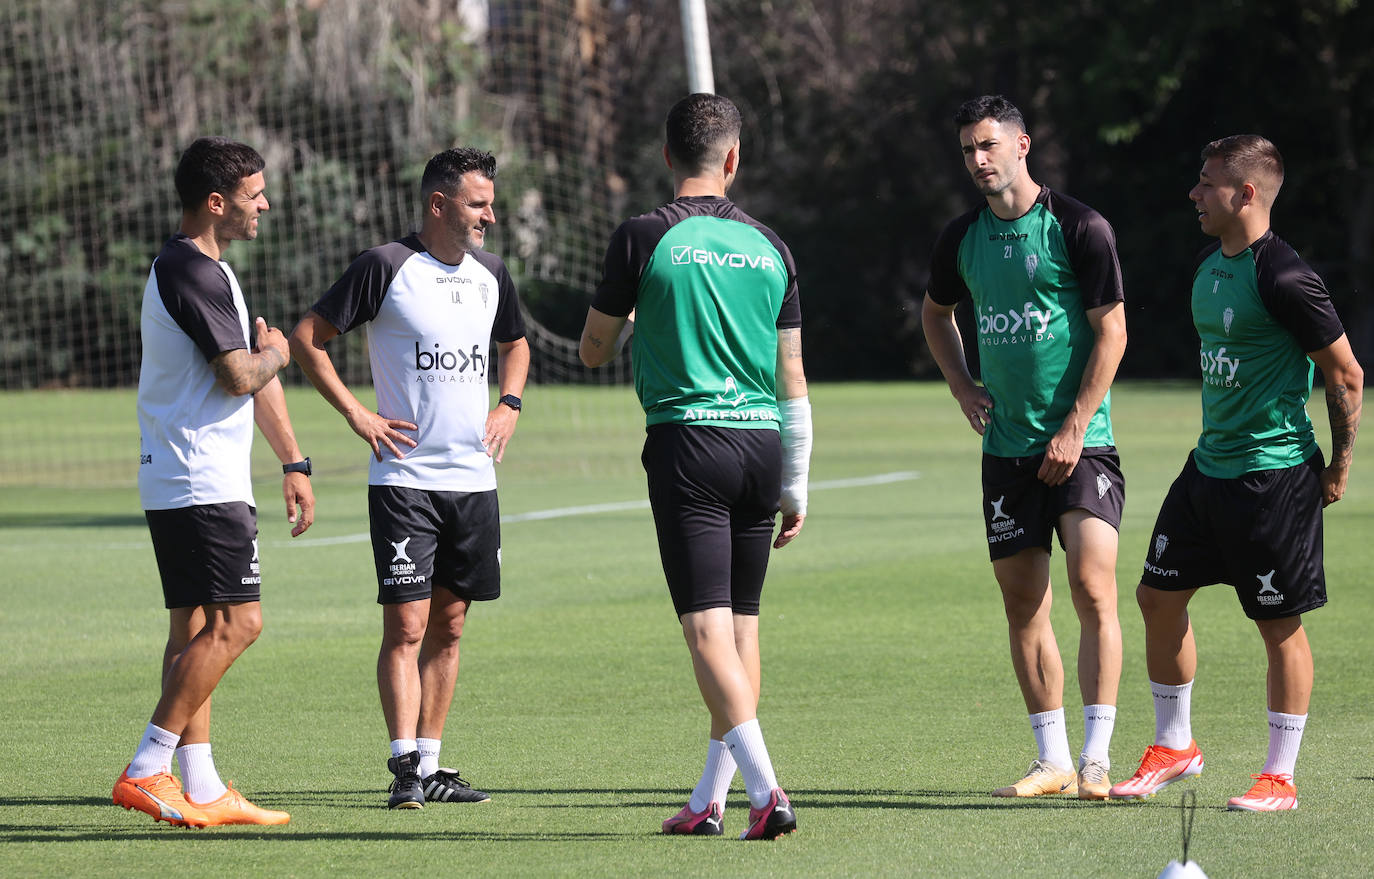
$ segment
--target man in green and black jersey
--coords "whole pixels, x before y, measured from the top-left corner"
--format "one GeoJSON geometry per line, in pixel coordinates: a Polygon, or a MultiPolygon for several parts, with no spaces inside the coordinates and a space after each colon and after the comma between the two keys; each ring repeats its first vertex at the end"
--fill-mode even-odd
{"type": "Polygon", "coordinates": [[[798,536],[805,518],[812,422],[799,341],[801,318],[794,262],[782,239],[724,197],[739,167],[741,114],[729,100],[712,94],[693,94],[679,101],[667,115],[664,157],[674,176],[675,201],[621,224],[607,248],[604,275],[588,313],[579,353],[590,367],[615,357],[633,315],[635,385],[648,422],[643,460],[665,576],[711,720],[706,766],[685,808],[661,825],[666,834],[719,835],[727,791],[738,766],[752,807],[743,839],[770,839],[796,829],[796,817],[777,780],[756,716],[760,690],[759,601],[770,552],[798,536]],[[778,509],[783,513],[780,534],[772,536],[778,509]]]}
{"type": "Polygon", "coordinates": [[[1267,650],[1268,757],[1249,792],[1229,800],[1230,810],[1283,811],[1297,807],[1293,773],[1307,715],[1313,681],[1313,660],[1300,615],[1326,604],[1321,509],[1344,496],[1361,409],[1363,376],[1321,278],[1270,230],[1270,212],[1283,180],[1283,160],[1272,142],[1254,134],[1215,140],[1204,149],[1198,184],[1190,191],[1203,232],[1220,239],[1201,253],[1192,285],[1191,311],[1200,340],[1203,432],[1160,509],[1137,593],[1145,624],[1147,665],[1155,704],[1156,734],[1135,776],[1111,789],[1112,798],[1141,799],[1177,780],[1200,773],[1204,760],[1191,732],[1190,702],[1198,655],[1186,606],[1199,587],[1221,582],[1233,586],[1247,616],[1256,623],[1267,650]],[[1316,363],[1322,369],[1332,437],[1332,460],[1325,464],[1306,410],[1316,363]]]}
{"type": "Polygon", "coordinates": [[[1126,344],[1122,283],[1113,230],[1104,218],[1086,205],[1034,182],[1026,166],[1030,140],[1020,111],[1003,96],[984,96],[964,103],[954,115],[967,170],[987,202],[950,222],[936,242],[922,320],[928,345],[970,425],[983,439],[982,484],[987,541],[1008,620],[1012,659],[1039,753],[1023,779],[993,792],[995,796],[1077,795],[1085,799],[1107,798],[1109,753],[1121,663],[1121,633],[1116,607],[1115,567],[1125,490],[1111,427],[1109,389],[1126,344]],[[1067,578],[1080,625],[1078,672],[1085,724],[1084,746],[1076,765],[1069,748],[1063,705],[1064,671],[1050,621],[1050,550],[1055,530],[1066,555],[1067,578]],[[970,375],[954,315],[956,304],[972,297],[983,386],[970,375]]]}

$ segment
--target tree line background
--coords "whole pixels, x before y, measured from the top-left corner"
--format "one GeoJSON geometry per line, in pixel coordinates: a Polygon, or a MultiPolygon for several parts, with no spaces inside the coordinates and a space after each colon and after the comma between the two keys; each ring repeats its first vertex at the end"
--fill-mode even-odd
{"type": "MultiPolygon", "coordinates": [[[[128,385],[137,380],[137,311],[149,263],[178,221],[171,174],[180,150],[198,134],[220,133],[252,143],[268,160],[269,211],[260,240],[228,252],[255,312],[289,328],[362,248],[398,237],[414,227],[419,173],[430,154],[461,142],[494,150],[502,162],[493,250],[508,260],[534,321],[553,335],[576,336],[597,278],[605,240],[620,218],[650,209],[672,196],[660,155],[663,114],[686,89],[677,0],[114,0],[10,0],[0,19],[0,388],[128,385]]],[[[738,102],[744,115],[742,171],[731,196],[788,241],[800,268],[808,372],[817,379],[934,377],[918,324],[931,246],[943,224],[980,200],[963,168],[951,114],[960,101],[982,93],[1004,93],[1022,108],[1031,133],[1031,174],[1099,209],[1116,228],[1126,286],[1130,343],[1121,374],[1139,377],[1195,376],[1197,347],[1186,307],[1193,257],[1205,245],[1188,198],[1204,143],[1227,134],[1258,132],[1277,142],[1289,166],[1274,226],[1325,278],[1361,360],[1374,360],[1374,310],[1366,299],[1374,266],[1374,16],[1356,0],[1226,0],[1182,8],[1166,2],[1079,0],[1034,8],[1004,0],[715,0],[707,6],[717,91],[738,102]]],[[[342,358],[354,381],[365,367],[358,338],[342,358]]],[[[579,380],[576,368],[544,366],[542,380],[579,380]]]]}

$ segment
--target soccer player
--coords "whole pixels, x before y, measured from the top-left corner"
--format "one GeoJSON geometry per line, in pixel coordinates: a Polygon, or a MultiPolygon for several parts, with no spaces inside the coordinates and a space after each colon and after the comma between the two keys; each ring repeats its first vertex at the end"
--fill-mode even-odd
{"type": "Polygon", "coordinates": [[[1012,660],[1039,753],[1023,779],[992,792],[995,797],[1030,797],[1060,793],[1087,799],[1107,798],[1109,753],[1121,663],[1121,633],[1117,614],[1115,568],[1125,488],[1110,421],[1110,386],[1126,345],[1122,283],[1113,230],[1102,216],[1084,204],[1036,183],[1026,169],[1030,143],[1021,112],[1003,96],[984,96],[961,104],[954,117],[968,173],[987,201],[948,224],[936,242],[922,318],[927,343],[971,428],[982,437],[983,508],[989,551],[1008,622],[1012,660]],[[1076,764],[1070,753],[1063,706],[1064,671],[1051,623],[1050,550],[1055,530],[1066,555],[1067,579],[1080,626],[1078,677],[1084,705],[1085,742],[1076,764]],[[983,388],[970,375],[954,315],[956,304],[973,297],[983,388]]]}
{"type": "Polygon", "coordinates": [[[389,808],[421,809],[425,802],[486,802],[491,798],[437,762],[459,670],[459,642],[471,602],[497,599],[500,594],[500,532],[495,470],[517,425],[530,353],[515,287],[502,260],[482,250],[486,229],[495,222],[493,207],[496,162],[493,155],[470,147],[443,151],[429,161],[421,180],[421,231],[363,252],[302,319],[291,335],[291,348],[312,383],[370,448],[369,515],[383,632],[376,673],[382,708],[391,740],[389,808]],[[323,346],[337,335],[365,325],[378,412],[368,410],[342,381],[323,346]],[[499,353],[499,402],[489,410],[490,350],[494,339],[499,353]]]}
{"type": "Polygon", "coordinates": [[[1196,646],[1187,606],[1199,587],[1221,582],[1233,586],[1245,614],[1255,622],[1267,650],[1268,757],[1250,790],[1228,801],[1231,810],[1270,811],[1297,808],[1293,775],[1313,687],[1313,658],[1300,615],[1327,603],[1323,565],[1323,507],[1344,497],[1362,402],[1363,375],[1321,278],[1270,230],[1270,214],[1285,175],[1281,154],[1271,142],[1257,135],[1237,135],[1214,141],[1204,148],[1198,182],[1190,192],[1203,233],[1220,239],[1200,253],[1191,291],[1192,319],[1199,335],[1202,378],[1202,433],[1160,508],[1137,594],[1145,625],[1147,667],[1155,705],[1156,734],[1135,775],[1110,789],[1112,798],[1143,799],[1176,780],[1200,774],[1204,760],[1191,731],[1191,694],[1197,668],[1196,646]],[[1331,462],[1325,464],[1305,407],[1311,391],[1314,361],[1323,371],[1332,442],[1331,462]]]}
{"type": "Polygon", "coordinates": [[[720,835],[726,795],[737,767],[743,777],[751,807],[743,839],[772,839],[796,829],[795,814],[776,777],[757,719],[761,679],[758,613],[770,548],[782,548],[799,535],[805,520],[812,419],[801,353],[799,303],[794,262],[782,239],[725,198],[740,162],[740,112],[730,100],[711,94],[692,94],[675,104],[667,116],[664,158],[674,177],[675,201],[624,223],[613,234],[606,254],[604,277],[595,294],[580,342],[580,356],[589,367],[612,360],[630,329],[636,334],[632,352],[637,394],[646,413],[647,433],[642,456],[664,572],[711,722],[705,769],[685,808],[661,825],[666,834],[720,835]],[[783,513],[780,534],[772,538],[778,508],[783,513]]]}
{"type": "Polygon", "coordinates": [[[251,484],[250,453],[254,421],[283,464],[283,495],[293,538],[308,529],[315,518],[309,459],[300,455],[277,374],[290,360],[285,336],[258,317],[253,343],[247,307],[236,277],[222,256],[233,241],[255,239],[260,215],[268,209],[262,157],[251,147],[222,138],[199,138],[181,155],[174,179],[183,213],[178,233],[166,242],[153,263],[144,291],[141,314],[142,360],[137,399],[141,438],[139,487],[171,622],[164,655],[162,694],[131,761],[113,788],[113,802],[175,825],[197,827],[227,824],[286,824],[289,814],[257,807],[218,776],[209,741],[212,692],[227,669],[258,636],[262,628],[256,510],[251,484]],[[174,753],[185,788],[169,772],[174,753]]]}

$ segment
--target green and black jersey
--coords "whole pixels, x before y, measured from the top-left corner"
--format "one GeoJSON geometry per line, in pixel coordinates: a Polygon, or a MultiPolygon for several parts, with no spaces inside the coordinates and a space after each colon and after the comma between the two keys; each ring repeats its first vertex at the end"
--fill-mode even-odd
{"type": "Polygon", "coordinates": [[[1201,473],[1216,478],[1235,478],[1252,471],[1293,467],[1307,460],[1319,448],[1306,409],[1315,366],[1306,354],[1327,347],[1345,333],[1322,280],[1287,243],[1268,232],[1236,256],[1225,257],[1218,241],[1202,252],[1193,279],[1191,309],[1200,341],[1203,427],[1194,457],[1201,473]]]}
{"type": "Polygon", "coordinates": [[[636,310],[632,354],[636,390],[650,425],[669,422],[743,428],[779,429],[776,389],[777,330],[800,327],[801,319],[794,261],[781,238],[723,197],[682,197],[647,214],[629,219],[613,233],[605,258],[604,275],[591,305],[605,315],[624,316],[636,310]]]}
{"type": "MultiPolygon", "coordinates": [[[[1078,201],[1043,187],[1034,205],[1025,215],[1010,221],[999,219],[986,203],[954,220],[944,229],[934,248],[928,293],[933,301],[950,307],[970,295],[975,308],[982,380],[994,403],[990,426],[984,435],[983,450],[991,456],[1015,458],[1040,453],[1063,423],[1075,401],[1096,336],[1086,316],[1089,310],[1124,300],[1123,288],[1113,229],[1100,214],[1078,201]]],[[[1084,440],[1084,448],[1113,446],[1109,392],[1089,423],[1084,440]]]]}

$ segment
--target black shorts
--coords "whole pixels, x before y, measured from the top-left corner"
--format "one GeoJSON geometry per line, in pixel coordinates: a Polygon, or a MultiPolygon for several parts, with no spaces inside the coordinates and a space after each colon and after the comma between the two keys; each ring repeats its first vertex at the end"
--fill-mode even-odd
{"type": "Polygon", "coordinates": [[[162,584],[165,605],[168,609],[227,603],[255,602],[260,600],[260,576],[255,508],[242,501],[162,510],[145,510],[162,584]]]}
{"type": "Polygon", "coordinates": [[[677,615],[717,607],[730,607],[736,614],[757,615],[781,492],[781,445],[779,431],[670,424],[649,426],[642,455],[663,567],[677,615]]]}
{"type": "Polygon", "coordinates": [[[369,518],[380,604],[396,604],[429,598],[437,585],[468,601],[494,600],[500,596],[500,559],[501,545],[497,491],[475,492],[431,491],[397,486],[369,485],[369,518]]]}
{"type": "Polygon", "coordinates": [[[1213,478],[1200,473],[1191,453],[1161,506],[1147,553],[1141,583],[1165,591],[1187,590],[1221,582],[1233,586],[1248,618],[1256,620],[1289,617],[1320,607],[1327,602],[1323,565],[1322,472],[1325,462],[1320,450],[1304,463],[1288,468],[1255,471],[1234,479],[1213,478]]]}
{"type": "Polygon", "coordinates": [[[982,461],[983,508],[990,559],[995,560],[1009,557],[1027,548],[1041,548],[1051,552],[1051,536],[1057,529],[1059,518],[1070,510],[1081,509],[1119,530],[1124,504],[1124,482],[1116,447],[1086,447],[1068,481],[1061,486],[1049,486],[1036,477],[1044,458],[1044,453],[1024,458],[1004,458],[984,454],[982,461]]]}

